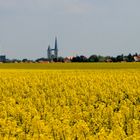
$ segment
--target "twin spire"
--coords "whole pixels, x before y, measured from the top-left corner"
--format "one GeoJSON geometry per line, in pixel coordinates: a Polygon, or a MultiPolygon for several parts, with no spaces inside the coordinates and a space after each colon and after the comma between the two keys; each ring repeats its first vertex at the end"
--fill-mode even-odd
{"type": "Polygon", "coordinates": [[[53,61],[54,59],[57,60],[58,58],[58,48],[57,41],[57,37],[55,37],[55,44],[54,49],[51,49],[50,45],[49,44],[47,52],[48,56],[48,60],[50,61],[53,61]]]}

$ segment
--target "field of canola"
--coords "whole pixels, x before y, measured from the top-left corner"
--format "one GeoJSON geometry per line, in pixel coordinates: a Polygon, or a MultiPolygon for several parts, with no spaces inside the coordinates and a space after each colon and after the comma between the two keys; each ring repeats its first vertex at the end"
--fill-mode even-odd
{"type": "Polygon", "coordinates": [[[45,70],[0,70],[0,140],[31,140],[29,139],[38,140],[140,140],[140,70],[109,70],[45,70]]]}

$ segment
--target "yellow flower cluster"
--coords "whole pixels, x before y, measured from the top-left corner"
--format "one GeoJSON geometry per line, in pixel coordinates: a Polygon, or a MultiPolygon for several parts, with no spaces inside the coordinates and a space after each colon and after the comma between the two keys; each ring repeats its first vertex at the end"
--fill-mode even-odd
{"type": "Polygon", "coordinates": [[[0,70],[0,139],[9,140],[31,140],[29,139],[38,140],[121,140],[121,139],[125,140],[140,139],[140,70],[57,70],[17,70],[0,70]]]}

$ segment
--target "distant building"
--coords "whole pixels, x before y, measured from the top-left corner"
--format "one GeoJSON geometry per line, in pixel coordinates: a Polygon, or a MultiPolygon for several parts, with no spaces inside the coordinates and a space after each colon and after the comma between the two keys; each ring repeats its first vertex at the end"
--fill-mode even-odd
{"type": "Polygon", "coordinates": [[[104,61],[107,62],[113,62],[111,58],[108,58],[104,61]]]}
{"type": "Polygon", "coordinates": [[[65,63],[72,62],[70,61],[74,58],[72,57],[68,57],[64,58],[64,60],[65,63]]]}
{"type": "Polygon", "coordinates": [[[134,56],[134,60],[137,62],[140,62],[140,55],[138,56],[134,56]]]}
{"type": "Polygon", "coordinates": [[[4,55],[0,55],[0,62],[6,62],[6,56],[4,55]]]}
{"type": "Polygon", "coordinates": [[[55,38],[55,45],[54,49],[51,49],[51,48],[49,44],[47,52],[48,58],[49,61],[53,61],[55,58],[57,61],[58,57],[58,49],[57,42],[57,38],[55,38]]]}

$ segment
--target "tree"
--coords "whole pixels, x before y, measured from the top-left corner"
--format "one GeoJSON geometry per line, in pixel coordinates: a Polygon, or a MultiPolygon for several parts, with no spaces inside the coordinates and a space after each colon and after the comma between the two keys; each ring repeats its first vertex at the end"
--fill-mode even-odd
{"type": "Polygon", "coordinates": [[[80,62],[87,62],[87,57],[83,55],[81,55],[80,58],[80,62]]]}
{"type": "Polygon", "coordinates": [[[58,57],[58,62],[64,62],[64,58],[62,57],[58,57]]]}
{"type": "Polygon", "coordinates": [[[127,61],[129,62],[133,62],[134,60],[134,58],[131,54],[130,52],[129,55],[127,57],[127,61]]]}
{"type": "Polygon", "coordinates": [[[28,59],[25,58],[21,61],[24,62],[28,62],[28,59]]]}
{"type": "Polygon", "coordinates": [[[87,62],[87,58],[84,56],[83,55],[79,56],[73,57],[71,61],[74,62],[87,62]]]}
{"type": "Polygon", "coordinates": [[[122,55],[118,55],[116,58],[116,61],[119,62],[123,61],[123,53],[122,55]]]}
{"type": "Polygon", "coordinates": [[[89,62],[99,62],[99,57],[98,59],[97,55],[91,55],[88,59],[89,62]]]}
{"type": "Polygon", "coordinates": [[[99,62],[105,62],[105,57],[104,56],[100,56],[99,54],[98,58],[99,62]]]}

